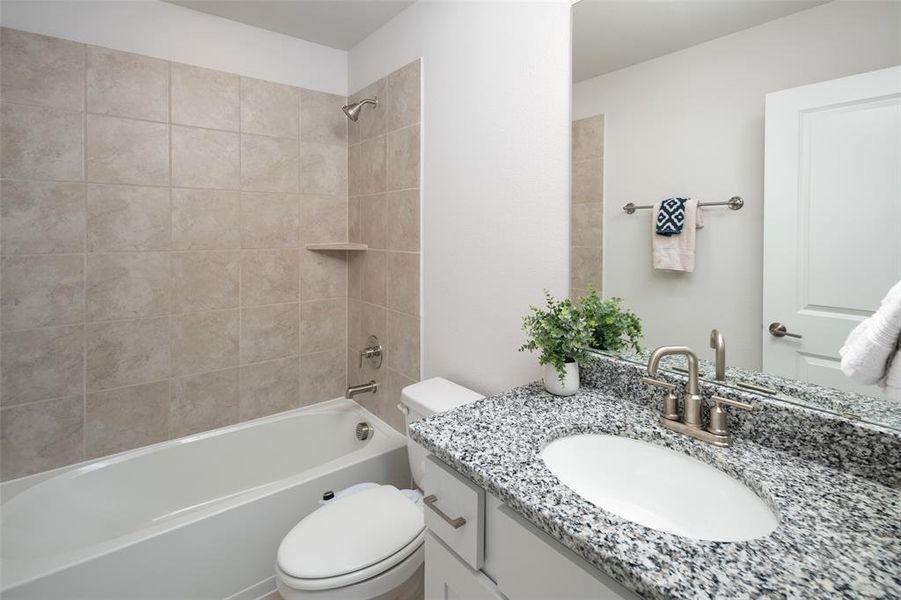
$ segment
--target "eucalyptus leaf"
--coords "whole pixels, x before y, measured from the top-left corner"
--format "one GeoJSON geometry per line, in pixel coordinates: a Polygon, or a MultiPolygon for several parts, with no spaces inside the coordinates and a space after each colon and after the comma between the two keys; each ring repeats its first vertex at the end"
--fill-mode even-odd
{"type": "Polygon", "coordinates": [[[614,352],[629,349],[640,352],[639,342],[642,335],[641,321],[637,315],[631,311],[622,307],[622,298],[615,297],[604,300],[600,298],[595,290],[590,289],[588,294],[578,299],[579,307],[588,324],[592,337],[591,346],[596,349],[614,352]]]}
{"type": "Polygon", "coordinates": [[[566,376],[565,363],[584,361],[588,355],[587,349],[592,341],[591,328],[580,307],[574,304],[570,299],[557,300],[545,289],[546,308],[542,309],[534,305],[530,306],[530,313],[523,318],[523,328],[528,335],[528,340],[518,351],[540,351],[539,364],[544,365],[549,364],[553,365],[562,384],[566,376]]]}

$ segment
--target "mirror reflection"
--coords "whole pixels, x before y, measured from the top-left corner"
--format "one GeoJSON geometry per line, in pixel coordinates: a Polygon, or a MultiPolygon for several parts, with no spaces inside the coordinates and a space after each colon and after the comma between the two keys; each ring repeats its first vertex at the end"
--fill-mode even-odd
{"type": "MultiPolygon", "coordinates": [[[[571,293],[578,298],[595,288],[603,298],[618,297],[642,319],[642,351],[627,356],[646,363],[647,351],[661,345],[688,345],[703,357],[701,376],[877,424],[901,429],[901,283],[901,71],[895,25],[889,17],[882,32],[857,26],[865,12],[891,11],[890,3],[824,2],[598,2],[583,0],[573,7],[573,83],[571,293]],[[850,40],[841,58],[811,51],[824,36],[850,40]]],[[[679,359],[663,365],[681,369],[679,359]]]]}

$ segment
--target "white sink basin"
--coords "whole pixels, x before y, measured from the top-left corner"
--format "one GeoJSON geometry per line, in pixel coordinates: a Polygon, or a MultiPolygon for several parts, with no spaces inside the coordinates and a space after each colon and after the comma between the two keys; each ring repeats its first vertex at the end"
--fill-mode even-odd
{"type": "Polygon", "coordinates": [[[567,437],[553,441],[542,451],[542,458],[551,472],[576,493],[600,508],[626,519],[653,529],[699,540],[734,542],[760,538],[772,532],[778,524],[778,519],[767,505],[749,488],[718,470],[686,455],[649,443],[619,436],[586,434],[567,437]]]}

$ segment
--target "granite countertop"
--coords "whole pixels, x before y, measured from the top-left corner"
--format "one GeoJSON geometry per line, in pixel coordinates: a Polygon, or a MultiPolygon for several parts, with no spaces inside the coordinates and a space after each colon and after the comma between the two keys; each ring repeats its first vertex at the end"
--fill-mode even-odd
{"type": "Polygon", "coordinates": [[[538,384],[528,385],[410,424],[410,436],[446,463],[494,495],[544,531],[631,590],[649,598],[901,598],[901,490],[740,438],[729,448],[718,448],[665,429],[658,424],[659,413],[646,406],[612,397],[599,388],[583,387],[577,395],[566,398],[551,396],[538,384]],[[768,537],[744,542],[714,542],[694,540],[640,526],[596,507],[567,488],[545,466],[539,454],[550,441],[570,434],[587,432],[615,434],[653,442],[694,457],[721,470],[748,485],[779,514],[780,524],[768,537]]]}

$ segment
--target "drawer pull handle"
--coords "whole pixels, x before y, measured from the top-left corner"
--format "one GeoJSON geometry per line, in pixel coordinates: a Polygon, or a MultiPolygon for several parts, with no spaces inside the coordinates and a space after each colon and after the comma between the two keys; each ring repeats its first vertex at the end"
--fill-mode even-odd
{"type": "Polygon", "coordinates": [[[438,500],[437,496],[433,494],[425,497],[423,500],[425,504],[446,522],[455,529],[457,529],[464,525],[466,521],[464,517],[451,518],[435,505],[438,500]]]}

